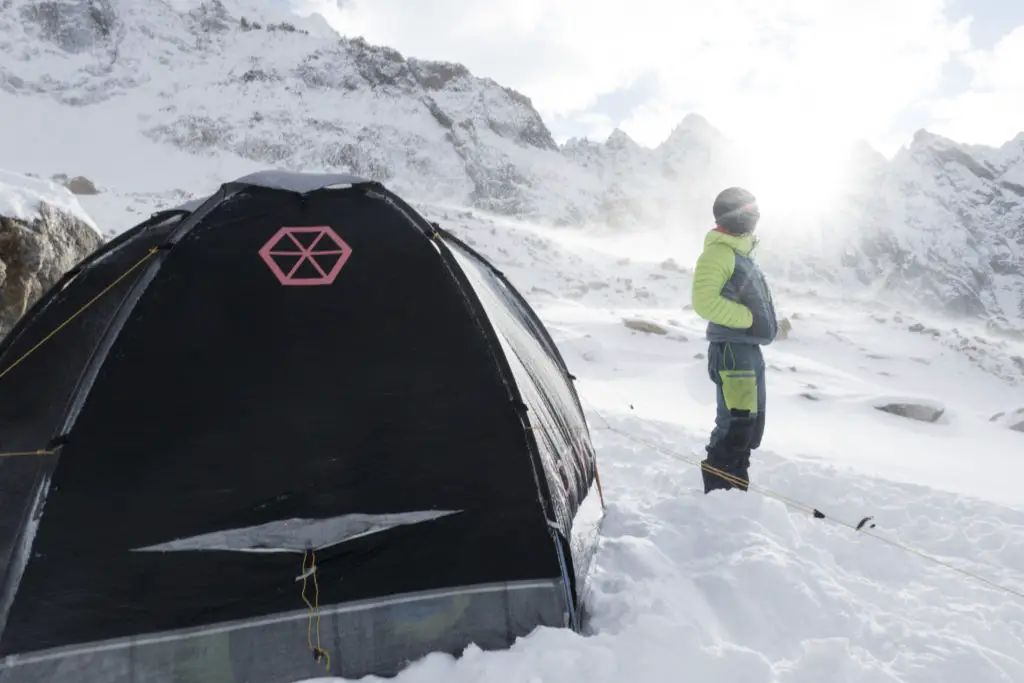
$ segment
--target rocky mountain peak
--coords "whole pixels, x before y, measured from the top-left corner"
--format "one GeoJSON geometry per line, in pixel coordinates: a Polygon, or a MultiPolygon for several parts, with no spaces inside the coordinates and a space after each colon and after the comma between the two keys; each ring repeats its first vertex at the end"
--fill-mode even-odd
{"type": "Polygon", "coordinates": [[[631,137],[619,128],[615,128],[609,135],[605,144],[609,149],[614,149],[634,151],[638,151],[640,147],[631,137]]]}
{"type": "Polygon", "coordinates": [[[717,128],[704,116],[696,112],[690,112],[684,116],[682,120],[674,127],[669,139],[686,134],[705,137],[709,139],[715,139],[724,138],[723,133],[717,128]]]}

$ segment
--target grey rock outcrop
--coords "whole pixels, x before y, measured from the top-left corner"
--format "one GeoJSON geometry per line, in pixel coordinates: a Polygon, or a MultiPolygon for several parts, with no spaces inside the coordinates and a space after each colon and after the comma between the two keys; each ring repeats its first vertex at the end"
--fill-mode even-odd
{"type": "Polygon", "coordinates": [[[875,406],[877,410],[890,413],[898,416],[918,421],[930,423],[937,422],[945,412],[942,407],[908,402],[885,402],[887,403],[875,406]]]}
{"type": "Polygon", "coordinates": [[[97,248],[102,242],[97,232],[78,217],[47,204],[40,204],[38,217],[33,220],[0,215],[0,338],[7,334],[29,307],[79,261],[97,248]]]}
{"type": "Polygon", "coordinates": [[[1024,407],[1007,413],[1003,412],[998,413],[991,418],[990,421],[1014,431],[1020,432],[1024,433],[1024,407]]]}

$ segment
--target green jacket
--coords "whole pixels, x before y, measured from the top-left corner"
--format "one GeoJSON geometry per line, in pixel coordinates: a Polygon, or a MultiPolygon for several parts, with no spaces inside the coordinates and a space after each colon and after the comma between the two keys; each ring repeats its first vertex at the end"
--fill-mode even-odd
{"type": "Polygon", "coordinates": [[[770,289],[762,273],[750,255],[756,243],[754,235],[733,235],[714,229],[707,234],[704,241],[704,249],[697,261],[694,274],[692,292],[692,304],[695,311],[708,322],[706,335],[708,340],[767,345],[773,341],[777,332],[777,320],[770,289]]]}

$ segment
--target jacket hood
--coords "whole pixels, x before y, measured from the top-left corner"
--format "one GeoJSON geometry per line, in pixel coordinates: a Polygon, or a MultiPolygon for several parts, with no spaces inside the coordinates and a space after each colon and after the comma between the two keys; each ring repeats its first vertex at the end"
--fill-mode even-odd
{"type": "Polygon", "coordinates": [[[723,243],[744,256],[748,256],[756,245],[756,237],[751,233],[737,235],[729,234],[713,228],[706,236],[704,242],[704,248],[706,249],[713,244],[718,243],[723,243]]]}

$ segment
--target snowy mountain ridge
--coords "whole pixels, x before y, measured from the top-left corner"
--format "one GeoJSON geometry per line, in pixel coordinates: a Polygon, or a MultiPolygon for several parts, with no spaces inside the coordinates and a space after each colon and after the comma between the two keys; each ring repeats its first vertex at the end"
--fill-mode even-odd
{"type": "MultiPolygon", "coordinates": [[[[132,109],[142,136],[199,155],[228,153],[260,164],[305,169],[343,169],[386,181],[405,192],[426,193],[432,199],[457,201],[504,213],[530,211],[523,172],[531,166],[518,158],[535,151],[558,160],[558,147],[527,98],[492,81],[474,78],[461,65],[406,59],[390,48],[371,46],[361,39],[329,39],[294,22],[267,23],[266,3],[237,1],[229,6],[219,0],[172,5],[156,0],[69,0],[39,4],[25,0],[7,0],[0,31],[0,88],[13,95],[48,96],[64,104],[132,109]]],[[[558,199],[559,192],[531,177],[532,203],[558,199]]]]}
{"type": "MultiPolygon", "coordinates": [[[[710,221],[710,200],[720,187],[751,181],[743,164],[744,152],[699,115],[688,115],[659,147],[645,149],[618,130],[604,142],[574,139],[559,146],[527,97],[455,64],[417,60],[357,38],[341,38],[319,16],[297,17],[285,5],[259,0],[0,0],[0,103],[19,114],[20,127],[3,135],[1,166],[19,172],[85,174],[107,191],[129,192],[137,199],[139,219],[150,209],[203,192],[224,177],[267,166],[312,170],[345,170],[378,179],[417,200],[563,225],[620,230],[657,229],[693,250],[710,221]],[[116,168],[109,160],[111,148],[137,154],[136,168],[116,168]]],[[[765,217],[761,259],[775,275],[816,290],[825,287],[931,306],[943,312],[982,318],[1010,328],[1024,326],[1024,134],[997,149],[958,144],[922,131],[891,162],[865,146],[855,150],[854,176],[842,197],[825,214],[795,210],[765,217]]],[[[121,230],[132,223],[119,216],[121,230]]]]}
{"type": "Polygon", "coordinates": [[[1011,321],[1024,319],[1024,133],[997,149],[964,145],[920,130],[911,145],[894,158],[883,186],[885,200],[874,211],[903,219],[886,233],[881,220],[874,223],[874,242],[881,265],[876,263],[876,273],[885,275],[885,284],[915,290],[921,299],[955,313],[973,317],[990,315],[995,320],[1011,321]]]}

